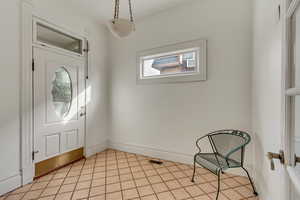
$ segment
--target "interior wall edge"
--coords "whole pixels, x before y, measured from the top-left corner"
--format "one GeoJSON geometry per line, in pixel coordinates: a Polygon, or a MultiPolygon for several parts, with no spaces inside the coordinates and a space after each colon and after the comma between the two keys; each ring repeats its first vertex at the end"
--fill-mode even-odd
{"type": "Polygon", "coordinates": [[[107,146],[108,142],[106,141],[103,142],[96,145],[90,146],[86,148],[86,157],[89,157],[95,155],[95,154],[103,151],[107,149],[108,145],[107,146]]]}

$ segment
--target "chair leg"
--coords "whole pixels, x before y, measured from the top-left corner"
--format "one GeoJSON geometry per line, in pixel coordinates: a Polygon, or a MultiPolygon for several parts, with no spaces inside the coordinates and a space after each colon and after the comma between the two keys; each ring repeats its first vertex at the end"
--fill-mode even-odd
{"type": "Polygon", "coordinates": [[[191,182],[195,182],[194,179],[195,174],[196,170],[196,165],[195,156],[194,158],[194,167],[193,174],[191,182]]]}
{"type": "Polygon", "coordinates": [[[218,188],[217,193],[216,200],[218,200],[219,195],[220,191],[220,180],[221,182],[220,178],[221,174],[221,170],[219,170],[217,176],[218,174],[218,188]]]}
{"type": "Polygon", "coordinates": [[[250,176],[248,171],[243,167],[242,168],[247,174],[249,180],[253,189],[253,194],[256,196],[258,196],[258,194],[255,187],[253,182],[250,176]]]}

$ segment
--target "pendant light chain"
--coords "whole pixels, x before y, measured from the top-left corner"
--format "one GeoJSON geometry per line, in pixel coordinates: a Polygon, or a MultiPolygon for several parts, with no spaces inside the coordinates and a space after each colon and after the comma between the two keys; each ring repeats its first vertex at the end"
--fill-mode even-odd
{"type": "MultiPolygon", "coordinates": [[[[119,17],[120,4],[120,0],[115,0],[115,6],[114,17],[114,21],[112,22],[115,22],[119,17]]],[[[133,22],[134,22],[132,7],[132,5],[131,0],[128,0],[129,5],[130,21],[133,22]]]]}
{"type": "Polygon", "coordinates": [[[129,7],[130,17],[130,21],[133,22],[134,20],[133,16],[132,5],[131,0],[127,0],[129,1],[129,7]]]}
{"type": "MultiPolygon", "coordinates": [[[[123,38],[128,36],[133,32],[135,31],[135,27],[133,13],[132,4],[132,0],[128,0],[129,11],[130,17],[129,19],[123,18],[119,18],[120,12],[120,2],[121,0],[110,0],[113,1],[115,3],[114,8],[114,13],[113,19],[109,21],[108,27],[112,33],[112,34],[118,38],[123,38]]],[[[126,2],[126,0],[122,0],[124,1],[126,2]]]]}
{"type": "Polygon", "coordinates": [[[119,17],[119,11],[120,5],[119,0],[115,0],[115,6],[114,19],[114,23],[119,17]]]}

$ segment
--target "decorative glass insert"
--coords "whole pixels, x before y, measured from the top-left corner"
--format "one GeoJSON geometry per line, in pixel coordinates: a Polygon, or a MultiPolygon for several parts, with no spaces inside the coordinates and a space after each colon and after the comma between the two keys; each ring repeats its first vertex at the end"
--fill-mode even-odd
{"type": "Polygon", "coordinates": [[[62,32],[44,25],[40,23],[37,23],[36,28],[37,26],[37,41],[43,43],[43,44],[47,44],[64,49],[70,51],[80,54],[82,54],[82,40],[66,34],[62,32]]]}
{"type": "Polygon", "coordinates": [[[68,114],[71,107],[72,99],[72,83],[71,78],[68,72],[64,67],[59,67],[55,72],[55,74],[52,83],[52,88],[51,92],[52,96],[52,100],[55,110],[56,114],[60,117],[64,117],[68,114]]]}

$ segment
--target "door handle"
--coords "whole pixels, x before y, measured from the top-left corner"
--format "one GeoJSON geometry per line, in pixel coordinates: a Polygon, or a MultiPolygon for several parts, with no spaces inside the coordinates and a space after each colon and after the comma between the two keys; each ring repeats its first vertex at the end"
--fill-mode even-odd
{"type": "Polygon", "coordinates": [[[270,161],[271,169],[273,172],[275,169],[274,159],[278,159],[282,165],[283,164],[285,163],[284,152],[282,150],[278,153],[274,153],[270,152],[269,151],[267,155],[270,161]]]}
{"type": "Polygon", "coordinates": [[[80,117],[82,117],[86,115],[85,111],[84,113],[80,113],[80,117]]]}
{"type": "Polygon", "coordinates": [[[299,158],[296,154],[295,157],[295,167],[299,162],[300,164],[300,156],[299,158]]]}

